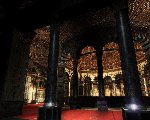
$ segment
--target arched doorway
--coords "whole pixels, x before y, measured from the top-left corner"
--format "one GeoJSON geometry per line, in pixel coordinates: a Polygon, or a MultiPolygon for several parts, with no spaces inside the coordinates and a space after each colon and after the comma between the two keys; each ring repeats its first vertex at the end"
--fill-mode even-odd
{"type": "Polygon", "coordinates": [[[80,77],[79,80],[79,89],[83,89],[78,91],[83,92],[81,94],[79,93],[80,95],[87,96],[98,96],[98,89],[97,84],[98,86],[97,79],[97,60],[95,51],[94,47],[90,46],[86,46],[86,47],[82,49],[79,61],[78,68],[78,73],[80,77]]]}
{"type": "Polygon", "coordinates": [[[137,63],[139,74],[140,79],[141,83],[141,88],[143,97],[144,96],[149,96],[149,88],[148,81],[150,80],[146,79],[145,72],[145,67],[147,64],[147,59],[145,55],[145,52],[142,47],[140,43],[134,43],[135,51],[136,55],[137,63]]]}
{"type": "MultiPolygon", "coordinates": [[[[111,92],[110,96],[123,96],[125,95],[124,90],[124,85],[122,75],[121,63],[120,58],[119,47],[117,43],[113,42],[108,42],[103,48],[103,64],[104,72],[103,74],[104,80],[109,77],[111,77],[112,81],[110,82],[109,83],[109,87],[111,92]],[[113,92],[113,88],[114,90],[116,92],[113,92]]],[[[142,47],[139,43],[134,43],[134,45],[136,56],[137,64],[140,78],[141,82],[141,88],[143,96],[148,96],[148,80],[146,79],[144,69],[147,63],[147,60],[145,56],[145,53],[142,47]]],[[[108,97],[109,93],[106,93],[108,97]]],[[[105,81],[106,82],[108,86],[108,82],[105,81]]]]}
{"type": "Polygon", "coordinates": [[[102,56],[103,62],[103,75],[105,83],[105,95],[108,96],[123,96],[120,93],[118,86],[117,80],[116,77],[117,74],[122,74],[121,65],[120,56],[119,49],[119,45],[117,43],[113,42],[110,42],[106,44],[103,48],[103,58],[102,56]]]}
{"type": "Polygon", "coordinates": [[[72,88],[72,83],[71,79],[73,74],[73,60],[70,53],[69,53],[66,58],[65,63],[65,71],[68,75],[68,96],[72,96],[73,93],[72,88]]]}
{"type": "MultiPolygon", "coordinates": [[[[90,77],[91,79],[91,84],[92,82],[90,93],[85,96],[91,95],[89,96],[98,96],[97,81],[97,61],[94,47],[90,46],[86,46],[86,47],[82,49],[81,55],[78,66],[78,70],[79,88],[79,95],[81,96],[85,95],[84,89],[82,88],[84,84],[84,80],[86,76],[90,77]]],[[[31,51],[30,56],[30,60],[32,60],[32,64],[31,62],[29,66],[34,66],[36,66],[35,71],[32,71],[36,76],[44,81],[46,80],[46,71],[47,63],[44,61],[47,61],[47,56],[43,56],[43,51],[44,50],[39,48],[44,45],[44,48],[47,48],[49,36],[47,29],[42,29],[36,32],[39,33],[35,37],[32,44],[31,45],[32,48],[30,48],[31,51]],[[40,62],[44,63],[44,67],[39,66],[38,62],[40,63],[40,62]],[[44,40],[46,42],[44,42],[37,44],[37,39],[40,41],[44,40]],[[38,74],[38,71],[39,67],[42,74],[38,74]],[[34,57],[37,60],[37,56],[39,58],[38,61],[35,61],[34,62],[34,57]],[[43,38],[38,38],[42,34],[43,38]],[[36,52],[40,50],[42,50],[41,52],[36,52]],[[41,57],[42,54],[42,59],[41,57]]],[[[118,74],[122,74],[121,67],[119,49],[117,43],[113,42],[108,42],[103,48],[103,63],[104,69],[103,78],[106,76],[111,76],[113,82],[114,79],[115,81],[115,76],[118,74]]],[[[146,57],[142,47],[141,44],[136,42],[135,45],[136,54],[136,58],[138,63],[138,67],[141,80],[143,97],[144,96],[149,96],[150,91],[149,88],[149,80],[146,76],[144,71],[147,63],[146,57]]],[[[65,62],[65,70],[69,75],[69,81],[71,81],[72,73],[72,67],[73,67],[72,63],[72,59],[70,54],[69,53],[65,62]]],[[[26,84],[25,91],[25,99],[27,99],[28,94],[32,94],[28,90],[30,82],[31,77],[34,79],[31,75],[30,67],[28,69],[28,71],[26,84]]],[[[42,89],[42,95],[40,94],[35,98],[39,98],[39,96],[43,96],[44,99],[44,86],[42,89]]],[[[71,89],[69,89],[69,97],[71,94],[71,89]]],[[[116,87],[118,83],[114,82],[115,83],[113,83],[116,87]]],[[[42,103],[42,98],[41,100],[37,100],[42,103]]],[[[71,82],[69,82],[69,86],[71,86],[71,82]]],[[[31,102],[31,98],[28,102],[29,103],[31,102]]],[[[47,55],[47,50],[45,49],[45,51],[47,55]]],[[[115,96],[119,96],[119,93],[118,95],[115,96]]]]}

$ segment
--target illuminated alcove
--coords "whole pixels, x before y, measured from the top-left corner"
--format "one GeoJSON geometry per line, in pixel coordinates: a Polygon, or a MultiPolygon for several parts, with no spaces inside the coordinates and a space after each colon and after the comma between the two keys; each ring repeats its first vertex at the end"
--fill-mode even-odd
{"type": "MultiPolygon", "coordinates": [[[[107,43],[103,48],[103,58],[102,56],[103,62],[102,61],[103,67],[103,77],[105,85],[105,96],[125,96],[124,89],[124,85],[122,75],[121,62],[120,57],[119,48],[118,44],[114,42],[109,42],[111,43],[107,43]]],[[[95,50],[92,46],[88,46],[84,48],[83,47],[81,54],[78,65],[78,70],[79,90],[79,95],[88,96],[98,96],[98,92],[97,71],[97,60],[95,50]],[[89,80],[91,84],[90,86],[87,95],[84,89],[85,85],[85,79],[89,80]]],[[[143,95],[144,96],[148,96],[148,91],[146,78],[144,76],[144,68],[147,63],[147,61],[145,57],[145,54],[140,44],[138,43],[134,43],[136,55],[138,70],[139,70],[139,74],[141,81],[141,88],[143,95]]],[[[69,54],[68,60],[67,58],[66,65],[67,71],[71,73],[70,76],[74,73],[72,73],[72,68],[73,64],[70,56],[69,54]]]]}
{"type": "MultiPolygon", "coordinates": [[[[36,41],[32,43],[30,49],[30,59],[32,59],[32,64],[30,63],[31,65],[34,69],[33,71],[29,69],[28,70],[27,79],[25,87],[25,100],[26,98],[28,103],[29,103],[36,100],[38,102],[43,102],[44,100],[44,95],[45,91],[44,84],[47,78],[46,76],[47,72],[46,68],[47,70],[48,43],[49,43],[47,39],[49,38],[49,35],[46,28],[45,31],[41,33],[41,30],[37,30],[37,36],[33,39],[36,41]],[[43,81],[43,87],[36,87],[40,84],[39,81],[43,81]],[[40,41],[37,45],[37,39],[39,39],[40,34],[44,34],[43,37],[40,37],[40,41]],[[43,64],[44,67],[39,66],[39,64],[43,64]],[[35,63],[38,63],[38,65],[35,65],[35,63]],[[32,66],[38,66],[38,67],[34,67],[32,66]],[[42,48],[44,45],[44,49],[42,48]],[[39,74],[39,72],[41,73],[43,74],[39,74]],[[38,62],[37,60],[38,57],[38,62]],[[33,88],[35,89],[30,89],[33,88]]],[[[105,83],[105,96],[124,96],[124,90],[123,93],[121,87],[124,88],[123,83],[123,79],[119,79],[115,76],[122,75],[120,56],[118,43],[112,42],[108,42],[103,48],[103,76],[105,83]],[[116,92],[118,93],[113,94],[111,93],[112,91],[112,86],[116,86],[116,92]],[[111,81],[107,80],[107,76],[111,77],[111,81]],[[109,83],[111,90],[107,89],[109,83]]],[[[98,96],[98,92],[97,85],[98,85],[97,78],[97,60],[95,50],[92,46],[85,46],[87,47],[83,48],[81,53],[80,54],[80,58],[78,64],[78,71],[79,91],[79,95],[82,96],[98,96]],[[85,94],[85,91],[83,87],[85,80],[84,82],[85,76],[87,79],[87,75],[91,80],[91,89],[88,94],[85,94]]],[[[141,89],[144,97],[145,96],[149,96],[148,89],[149,89],[148,84],[149,83],[147,78],[146,77],[144,72],[147,61],[142,47],[141,44],[135,42],[135,49],[138,68],[141,81],[141,89]]],[[[65,65],[65,70],[69,75],[69,85],[68,87],[69,91],[68,96],[72,95],[71,86],[71,81],[73,73],[73,64],[72,62],[73,60],[70,54],[70,53],[66,56],[65,65]]]]}

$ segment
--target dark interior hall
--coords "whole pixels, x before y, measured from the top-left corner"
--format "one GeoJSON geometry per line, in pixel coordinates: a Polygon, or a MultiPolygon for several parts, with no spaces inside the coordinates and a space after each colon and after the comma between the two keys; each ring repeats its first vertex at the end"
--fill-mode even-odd
{"type": "Polygon", "coordinates": [[[89,107],[97,111],[104,112],[109,112],[111,107],[112,108],[120,109],[123,120],[129,120],[133,119],[144,120],[148,120],[143,116],[149,116],[150,96],[150,0],[100,0],[50,0],[52,1],[44,0],[2,0],[0,3],[0,37],[1,41],[0,48],[1,57],[0,62],[1,70],[0,77],[0,118],[19,116],[23,114],[24,106],[27,105],[42,104],[42,107],[38,108],[37,116],[38,120],[61,120],[61,114],[64,115],[63,111],[66,107],[69,110],[78,110],[89,107]]]}

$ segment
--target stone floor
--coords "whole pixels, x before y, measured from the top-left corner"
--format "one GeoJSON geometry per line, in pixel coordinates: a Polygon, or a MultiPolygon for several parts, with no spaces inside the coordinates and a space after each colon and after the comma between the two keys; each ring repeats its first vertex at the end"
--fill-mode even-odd
{"type": "MultiPolygon", "coordinates": [[[[62,111],[62,116],[61,120],[122,120],[122,113],[120,108],[110,108],[109,107],[108,112],[101,112],[97,111],[97,108],[83,108],[75,110],[70,110],[69,107],[66,106],[62,111]]],[[[24,106],[22,111],[22,115],[9,118],[4,118],[0,120],[37,120],[38,108],[43,104],[30,104],[25,106],[24,106]]]]}

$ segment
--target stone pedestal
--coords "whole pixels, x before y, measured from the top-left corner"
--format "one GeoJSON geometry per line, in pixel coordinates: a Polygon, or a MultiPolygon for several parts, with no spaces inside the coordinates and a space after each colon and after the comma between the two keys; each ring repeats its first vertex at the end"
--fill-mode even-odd
{"type": "Polygon", "coordinates": [[[97,101],[98,112],[99,111],[108,111],[107,101],[103,100],[104,101],[97,101]]]}
{"type": "Polygon", "coordinates": [[[80,109],[81,108],[79,99],[77,98],[70,98],[70,109],[80,109]]]}
{"type": "Polygon", "coordinates": [[[43,107],[39,108],[38,120],[61,120],[61,108],[59,107],[43,107]]]}
{"type": "Polygon", "coordinates": [[[150,118],[150,109],[136,110],[132,110],[132,111],[128,109],[124,108],[122,108],[123,120],[149,120],[150,118]]]}
{"type": "Polygon", "coordinates": [[[22,110],[24,102],[25,101],[6,101],[4,102],[0,102],[0,120],[1,118],[2,117],[6,117],[17,116],[22,114],[22,110]]]}

